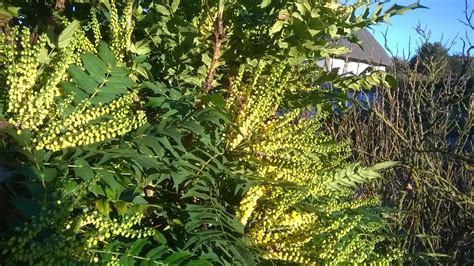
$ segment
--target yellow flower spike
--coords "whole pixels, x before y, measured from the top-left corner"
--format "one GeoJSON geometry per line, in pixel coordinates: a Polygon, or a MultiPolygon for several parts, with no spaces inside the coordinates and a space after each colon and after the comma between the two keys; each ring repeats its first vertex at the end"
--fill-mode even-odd
{"type": "MultiPolygon", "coordinates": [[[[146,116],[144,112],[135,110],[135,101],[138,97],[136,90],[100,107],[91,107],[91,103],[87,99],[76,105],[73,113],[63,117],[68,105],[72,105],[73,96],[66,97],[59,105],[55,98],[64,96],[59,85],[62,80],[71,81],[67,70],[70,64],[76,64],[81,65],[81,53],[87,52],[96,53],[94,45],[87,37],[83,29],[79,28],[75,30],[74,37],[68,46],[55,52],[55,56],[48,64],[40,68],[38,56],[46,44],[46,35],[40,35],[36,43],[30,43],[30,29],[13,27],[10,35],[1,35],[0,40],[7,45],[0,45],[1,53],[5,55],[8,66],[6,72],[6,83],[8,87],[7,104],[7,113],[9,122],[19,128],[28,128],[32,133],[32,140],[36,149],[49,149],[55,151],[62,149],[101,141],[124,134],[146,123],[146,116]],[[9,39],[13,37],[17,39],[22,49],[17,49],[8,43],[15,43],[9,39]],[[106,115],[113,119],[101,119],[106,115]],[[91,134],[83,133],[91,129],[91,134]],[[42,76],[47,74],[47,78],[42,76]]],[[[133,1],[128,1],[119,22],[118,14],[113,0],[112,5],[112,14],[111,25],[113,38],[120,53],[116,53],[119,62],[128,48],[131,33],[133,29],[132,13],[133,1]]],[[[97,18],[94,9],[91,15],[96,25],[92,29],[96,38],[95,45],[100,38],[97,18]]],[[[64,26],[68,23],[64,17],[64,26]]]]}
{"type": "MultiPolygon", "coordinates": [[[[314,261],[333,263],[344,263],[356,260],[351,258],[373,249],[375,245],[367,245],[369,241],[358,239],[354,231],[362,216],[348,216],[330,217],[333,212],[350,210],[377,203],[377,199],[367,199],[350,201],[351,193],[349,189],[339,191],[329,190],[325,183],[331,181],[334,176],[334,169],[344,167],[345,161],[350,155],[349,145],[345,142],[337,144],[332,143],[330,138],[322,133],[322,119],[329,114],[320,111],[311,117],[307,117],[307,110],[297,108],[290,110],[280,109],[280,104],[291,86],[287,86],[291,75],[287,73],[284,65],[267,72],[263,68],[254,70],[254,76],[246,77],[245,68],[241,67],[236,79],[232,84],[226,106],[233,117],[238,129],[232,129],[225,133],[226,148],[235,155],[241,166],[253,169],[257,179],[269,180],[264,193],[260,189],[262,185],[251,187],[241,201],[236,215],[246,227],[256,246],[266,251],[264,258],[281,260],[298,263],[310,263],[314,261]],[[319,211],[299,210],[300,203],[309,204],[306,199],[317,199],[314,207],[319,211]]],[[[302,90],[309,90],[302,85],[302,90]]]]}

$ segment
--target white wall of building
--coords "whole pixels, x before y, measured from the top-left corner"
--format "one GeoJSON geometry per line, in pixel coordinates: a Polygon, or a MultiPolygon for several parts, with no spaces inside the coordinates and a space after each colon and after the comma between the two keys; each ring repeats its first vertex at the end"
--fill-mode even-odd
{"type": "MultiPolygon", "coordinates": [[[[317,61],[317,65],[327,70],[328,71],[330,71],[337,68],[338,70],[338,75],[347,74],[360,75],[363,71],[369,67],[369,64],[364,63],[360,62],[352,62],[350,61],[346,62],[346,61],[342,59],[338,59],[328,58],[328,59],[317,61]]],[[[386,70],[385,66],[374,66],[375,71],[376,70],[384,71],[386,70]]]]}

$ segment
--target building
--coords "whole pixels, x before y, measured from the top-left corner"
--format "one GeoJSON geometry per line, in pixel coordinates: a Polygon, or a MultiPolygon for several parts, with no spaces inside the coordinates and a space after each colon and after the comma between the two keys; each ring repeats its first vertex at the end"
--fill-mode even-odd
{"type": "Polygon", "coordinates": [[[370,32],[365,29],[361,29],[354,34],[362,42],[361,46],[350,42],[345,39],[339,40],[336,44],[348,48],[351,52],[334,58],[327,58],[316,63],[321,67],[325,68],[328,72],[338,68],[338,75],[358,75],[368,68],[370,66],[377,70],[385,71],[387,67],[392,66],[392,61],[384,49],[377,41],[370,32]]]}

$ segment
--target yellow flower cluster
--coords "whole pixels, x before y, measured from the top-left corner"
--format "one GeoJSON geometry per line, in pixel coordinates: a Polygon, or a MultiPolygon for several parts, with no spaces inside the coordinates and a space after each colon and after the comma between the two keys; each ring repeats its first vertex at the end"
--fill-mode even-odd
{"type": "Polygon", "coordinates": [[[2,64],[12,64],[15,57],[15,52],[17,52],[16,47],[12,45],[15,41],[15,37],[19,36],[17,27],[15,27],[10,29],[10,33],[9,34],[5,33],[4,34],[0,34],[0,59],[2,60],[2,64]]]}
{"type": "Polygon", "coordinates": [[[57,84],[68,77],[67,70],[70,64],[74,63],[78,63],[80,53],[86,51],[94,51],[84,34],[80,29],[75,33],[74,37],[69,46],[58,52],[44,68],[40,68],[40,50],[45,48],[46,40],[46,35],[40,35],[39,39],[35,44],[30,43],[30,29],[24,28],[19,36],[21,46],[22,50],[14,53],[11,59],[12,63],[7,67],[8,106],[9,122],[20,128],[27,128],[34,131],[39,129],[44,123],[45,119],[49,117],[54,111],[54,98],[61,95],[57,84]]]}
{"type": "Polygon", "coordinates": [[[131,43],[131,39],[134,27],[133,14],[133,5],[134,1],[130,0],[127,0],[124,9],[119,19],[118,11],[116,7],[115,0],[110,0],[110,23],[109,25],[111,41],[111,47],[115,54],[118,61],[122,62],[125,55],[129,48],[131,43]]]}
{"type": "Polygon", "coordinates": [[[119,41],[120,33],[120,27],[118,11],[115,2],[115,0],[110,1],[110,20],[109,25],[110,35],[112,42],[112,46],[115,52],[117,52],[117,47],[120,47],[120,39],[119,41]]]}
{"type": "Polygon", "coordinates": [[[325,236],[321,242],[318,248],[317,256],[321,259],[331,261],[341,260],[341,263],[347,259],[343,255],[346,253],[350,255],[354,250],[351,249],[353,245],[349,245],[345,242],[341,241],[345,236],[348,240],[349,238],[349,243],[355,242],[359,242],[358,234],[351,237],[347,237],[361,220],[361,216],[354,216],[352,217],[345,216],[332,220],[326,219],[330,221],[323,226],[325,227],[320,227],[314,231],[319,235],[325,236]]]}
{"type": "Polygon", "coordinates": [[[62,120],[59,119],[51,121],[37,136],[34,141],[37,149],[41,149],[45,148],[49,150],[56,151],[66,148],[101,142],[108,139],[123,135],[140,126],[146,123],[146,116],[144,111],[134,110],[134,102],[137,96],[136,90],[119,98],[101,106],[88,108],[84,110],[78,108],[71,114],[62,120]]]}
{"type": "Polygon", "coordinates": [[[306,234],[314,225],[318,219],[316,215],[312,213],[308,213],[292,210],[279,216],[280,221],[274,221],[270,224],[268,221],[263,227],[254,227],[250,229],[250,234],[259,245],[270,246],[279,250],[293,248],[300,245],[294,245],[298,243],[302,244],[306,243],[312,239],[311,235],[306,234]],[[291,247],[287,245],[290,238],[293,243],[291,247]]]}
{"type": "MultiPolygon", "coordinates": [[[[46,42],[45,36],[40,37],[36,45],[30,44],[30,30],[24,27],[19,33],[17,28],[13,33],[18,33],[17,40],[22,50],[14,49],[14,53],[9,55],[13,56],[9,60],[10,63],[6,70],[6,84],[8,88],[8,107],[7,112],[12,115],[12,117],[9,122],[17,126],[28,127],[36,127],[36,124],[28,118],[35,109],[31,109],[35,103],[31,100],[39,93],[35,89],[35,85],[39,74],[37,70],[40,64],[38,57],[41,48],[46,42]]],[[[43,98],[47,93],[43,92],[43,98]]],[[[9,45],[15,46],[14,42],[9,45]]]]}
{"type": "Polygon", "coordinates": [[[91,10],[91,25],[94,37],[94,45],[97,47],[102,39],[101,31],[100,30],[100,25],[97,16],[97,8],[95,7],[94,6],[91,10]]]}
{"type": "MultiPolygon", "coordinates": [[[[133,215],[124,216],[118,219],[111,219],[100,214],[96,211],[92,211],[86,212],[76,219],[67,219],[68,212],[55,210],[47,210],[44,208],[39,216],[33,216],[29,222],[20,227],[15,228],[18,236],[10,238],[5,249],[3,250],[3,254],[8,255],[11,261],[39,265],[67,265],[74,260],[96,262],[93,257],[94,253],[91,249],[97,249],[111,240],[117,237],[123,237],[133,239],[151,237],[154,233],[154,228],[134,229],[142,220],[144,216],[140,213],[133,215]],[[48,237],[38,237],[38,235],[46,229],[53,231],[48,237]],[[96,229],[91,230],[92,227],[96,229]]],[[[58,206],[58,208],[68,208],[65,206],[58,206]]]]}
{"type": "Polygon", "coordinates": [[[244,198],[241,203],[238,211],[237,216],[242,224],[245,225],[247,224],[248,220],[251,216],[257,205],[258,200],[265,194],[265,187],[263,186],[254,186],[253,188],[252,186],[246,194],[250,196],[244,198]]]}
{"type": "Polygon", "coordinates": [[[367,262],[375,254],[373,250],[376,243],[380,242],[383,238],[361,235],[360,226],[362,216],[353,214],[344,214],[345,211],[376,204],[377,198],[350,201],[354,192],[347,189],[339,191],[327,189],[326,183],[330,183],[338,169],[342,167],[350,154],[347,143],[335,143],[322,132],[320,118],[325,116],[325,112],[299,109],[293,110],[286,110],[280,107],[286,93],[294,93],[296,87],[301,87],[301,91],[308,91],[302,84],[294,84],[295,80],[284,66],[277,66],[267,73],[264,65],[259,65],[253,72],[253,77],[245,79],[245,69],[241,68],[231,88],[227,106],[233,116],[237,128],[230,129],[226,136],[227,149],[241,162],[242,167],[254,169],[255,179],[268,182],[255,185],[249,189],[242,199],[236,215],[245,226],[255,245],[265,251],[264,258],[306,264],[310,263],[323,264],[335,262],[367,262]],[[341,212],[342,216],[332,216],[337,211],[341,212]]]}
{"type": "Polygon", "coordinates": [[[80,55],[87,52],[92,53],[96,53],[96,49],[93,44],[86,35],[85,31],[80,28],[75,31],[74,37],[76,40],[76,44],[74,47],[75,50],[73,54],[73,59],[72,63],[80,66],[82,65],[80,55]]]}
{"type": "MultiPolygon", "coordinates": [[[[353,10],[354,7],[351,5],[342,5],[335,0],[327,0],[325,4],[323,6],[327,8],[325,11],[330,10],[333,14],[334,12],[335,17],[346,17],[350,15],[353,10]]],[[[365,1],[358,1],[358,2],[356,5],[360,3],[362,3],[365,1]]]]}
{"type": "Polygon", "coordinates": [[[214,23],[217,13],[217,7],[215,6],[210,6],[209,8],[209,3],[206,3],[206,7],[204,8],[199,9],[204,11],[198,16],[194,22],[194,24],[197,28],[199,32],[199,38],[198,36],[199,41],[204,42],[213,34],[214,27],[214,23]]]}
{"type": "Polygon", "coordinates": [[[383,255],[375,254],[372,256],[375,258],[368,262],[368,265],[372,266],[389,265],[393,265],[392,261],[397,261],[404,257],[406,254],[406,252],[400,249],[394,249],[383,255]]]}
{"type": "Polygon", "coordinates": [[[249,83],[242,82],[244,71],[244,67],[239,71],[239,75],[232,85],[231,91],[231,95],[228,101],[229,110],[235,114],[235,121],[239,128],[237,130],[230,132],[228,139],[228,150],[234,150],[243,140],[247,140],[260,133],[259,130],[264,123],[275,114],[284,94],[289,76],[283,74],[285,70],[285,66],[278,66],[273,69],[264,82],[258,82],[265,65],[261,62],[255,71],[253,81],[249,83]]]}
{"type": "Polygon", "coordinates": [[[69,20],[65,15],[58,13],[55,12],[53,15],[54,15],[55,20],[57,20],[59,24],[61,24],[63,26],[67,26],[69,24],[69,20]]]}
{"type": "Polygon", "coordinates": [[[333,265],[350,262],[358,264],[381,265],[390,265],[391,262],[398,260],[404,256],[404,253],[397,249],[391,249],[385,254],[379,254],[375,252],[375,246],[379,243],[385,240],[385,236],[372,234],[378,229],[378,226],[374,226],[370,224],[363,222],[363,217],[359,215],[350,217],[346,215],[332,220],[328,226],[330,229],[325,229],[323,234],[321,234],[324,238],[318,247],[317,252],[316,261],[330,261],[333,265]],[[359,224],[363,225],[364,231],[361,231],[359,224]]]}
{"type": "MultiPolygon", "coordinates": [[[[38,233],[52,224],[53,224],[59,214],[57,211],[43,209],[41,216],[33,216],[30,223],[28,223],[20,227],[16,227],[15,231],[19,233],[18,236],[12,237],[9,240],[7,244],[7,248],[3,250],[3,254],[8,254],[12,261],[27,262],[33,263],[45,251],[50,250],[53,246],[46,243],[36,242],[31,243],[38,233]]],[[[57,238],[55,243],[59,243],[57,238]]]]}
{"type": "Polygon", "coordinates": [[[270,260],[291,261],[289,262],[299,263],[303,265],[310,265],[312,264],[311,260],[307,259],[303,255],[299,255],[297,249],[291,249],[291,248],[287,250],[289,251],[277,251],[279,252],[274,251],[270,251],[262,257],[265,259],[270,260]]]}
{"type": "Polygon", "coordinates": [[[69,80],[68,68],[72,64],[81,65],[81,55],[85,52],[95,53],[96,49],[86,36],[84,31],[80,28],[75,31],[74,36],[68,46],[56,52],[48,63],[44,65],[40,62],[40,52],[46,45],[46,35],[41,35],[36,43],[30,43],[30,31],[26,28],[18,32],[18,28],[12,28],[13,35],[16,31],[21,49],[12,49],[13,43],[2,46],[2,55],[8,55],[8,66],[6,70],[8,95],[7,99],[8,107],[7,112],[10,123],[19,129],[28,129],[33,133],[32,140],[36,149],[45,149],[56,151],[66,148],[90,144],[123,135],[132,130],[137,128],[146,122],[145,112],[136,109],[136,103],[139,99],[136,91],[129,93],[98,107],[90,107],[90,102],[87,98],[77,105],[73,107],[72,102],[73,95],[69,95],[58,106],[58,102],[64,96],[60,88],[60,82],[69,80]],[[76,108],[71,114],[65,114],[66,108],[76,108]]]}
{"type": "MultiPolygon", "coordinates": [[[[82,218],[79,224],[80,227],[89,226],[93,226],[98,230],[93,230],[94,234],[86,236],[84,241],[85,247],[90,249],[108,241],[109,239],[113,239],[119,236],[127,238],[139,238],[152,236],[154,233],[154,229],[150,228],[140,229],[134,229],[132,228],[140,223],[144,216],[144,215],[140,213],[132,216],[125,216],[119,220],[115,218],[111,219],[100,214],[96,211],[88,213],[82,218]]],[[[70,227],[72,225],[67,225],[66,228],[70,227]]]]}
{"type": "Polygon", "coordinates": [[[326,199],[323,205],[319,207],[327,213],[330,213],[343,210],[357,209],[363,206],[375,206],[379,205],[381,200],[379,196],[369,197],[367,198],[353,199],[349,201],[345,200],[341,200],[341,197],[335,196],[331,196],[326,199]]]}

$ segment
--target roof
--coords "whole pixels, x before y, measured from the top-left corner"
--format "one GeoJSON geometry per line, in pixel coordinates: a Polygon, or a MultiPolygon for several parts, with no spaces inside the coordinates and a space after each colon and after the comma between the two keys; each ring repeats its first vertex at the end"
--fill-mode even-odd
{"type": "Polygon", "coordinates": [[[346,39],[342,39],[337,42],[338,45],[345,47],[351,50],[351,52],[347,54],[339,56],[345,59],[349,59],[374,65],[379,66],[392,66],[392,60],[388,55],[385,50],[377,41],[370,32],[365,29],[362,29],[355,32],[355,35],[362,43],[361,47],[358,45],[350,42],[346,39]]]}

